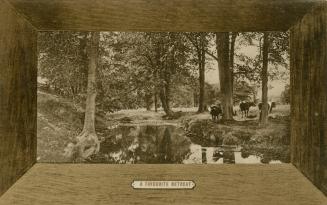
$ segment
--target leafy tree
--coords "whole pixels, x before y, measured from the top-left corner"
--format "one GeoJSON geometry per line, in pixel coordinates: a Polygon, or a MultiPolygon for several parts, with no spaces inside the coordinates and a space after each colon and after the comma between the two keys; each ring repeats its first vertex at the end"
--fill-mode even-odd
{"type": "Polygon", "coordinates": [[[100,61],[98,76],[99,80],[98,86],[99,88],[99,96],[98,94],[99,105],[103,110],[111,112],[122,109],[133,109],[141,107],[145,107],[144,102],[146,101],[145,97],[149,84],[148,77],[142,68],[132,63],[138,61],[139,57],[134,55],[134,47],[141,43],[139,40],[140,33],[107,32],[103,32],[101,36],[100,52],[102,57],[100,61]]]}
{"type": "Polygon", "coordinates": [[[89,37],[87,32],[40,32],[38,38],[39,62],[39,70],[38,68],[39,75],[47,79],[50,87],[59,94],[64,96],[71,97],[76,102],[83,101],[86,93],[88,57],[86,51],[89,37]]]}
{"type": "Polygon", "coordinates": [[[137,45],[133,55],[139,57],[131,63],[139,68],[137,69],[143,72],[143,76],[147,76],[148,88],[149,88],[148,93],[152,91],[155,96],[159,96],[162,106],[167,116],[173,116],[174,114],[171,108],[171,102],[173,90],[184,82],[185,85],[185,80],[190,79],[192,75],[190,71],[191,67],[189,63],[189,50],[186,44],[186,37],[180,33],[171,33],[167,32],[165,33],[146,33],[142,34],[145,41],[137,45]]]}
{"type": "Polygon", "coordinates": [[[256,84],[261,84],[262,90],[262,99],[263,104],[262,115],[260,119],[262,124],[266,124],[268,117],[268,112],[266,112],[268,97],[268,80],[283,79],[288,73],[288,61],[289,57],[288,50],[288,44],[289,34],[286,32],[270,32],[258,33],[252,32],[254,33],[241,33],[240,38],[239,44],[241,45],[256,46],[258,51],[256,56],[248,56],[241,53],[237,54],[238,63],[236,64],[234,73],[236,78],[242,79],[246,79],[256,84]]]}
{"type": "Polygon", "coordinates": [[[194,51],[195,61],[195,62],[198,66],[199,80],[199,87],[198,112],[200,113],[204,111],[205,111],[205,101],[204,103],[205,97],[205,80],[206,54],[206,50],[208,50],[209,39],[210,35],[207,34],[209,33],[205,33],[201,32],[203,33],[186,33],[185,35],[191,43],[194,51]]]}
{"type": "MultiPolygon", "coordinates": [[[[238,47],[252,48],[256,48],[256,55],[253,56],[245,54],[240,51],[235,54],[236,61],[234,68],[234,75],[235,79],[246,79],[253,83],[261,84],[262,57],[263,45],[263,33],[251,32],[245,33],[240,33],[238,39],[236,43],[238,47]]],[[[286,79],[289,73],[289,64],[288,66],[289,58],[289,47],[288,43],[289,39],[289,32],[268,32],[269,34],[268,64],[268,76],[269,80],[282,79],[286,79]]]]}

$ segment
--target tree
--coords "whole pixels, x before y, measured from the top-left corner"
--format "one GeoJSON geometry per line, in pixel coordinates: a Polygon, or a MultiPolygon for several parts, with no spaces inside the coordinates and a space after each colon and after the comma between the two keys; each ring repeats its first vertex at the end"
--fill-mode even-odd
{"type": "Polygon", "coordinates": [[[281,79],[285,78],[285,77],[288,72],[288,61],[289,57],[288,50],[288,44],[289,34],[286,32],[273,32],[257,33],[254,32],[250,33],[242,33],[240,43],[242,45],[256,46],[258,50],[258,54],[255,56],[249,56],[242,54],[237,55],[238,61],[234,74],[237,79],[246,79],[253,83],[258,85],[261,84],[262,90],[262,96],[261,100],[263,104],[263,109],[261,113],[260,122],[263,125],[267,123],[268,117],[268,113],[266,110],[268,98],[268,80],[281,79]]]}
{"type": "Polygon", "coordinates": [[[157,82],[155,77],[154,70],[149,63],[145,54],[150,43],[147,38],[145,33],[113,32],[103,32],[101,35],[100,53],[102,57],[100,61],[98,76],[98,83],[99,93],[97,99],[99,105],[105,111],[113,112],[122,109],[133,109],[144,108],[151,109],[153,102],[153,96],[155,92],[155,86],[157,82]]]}
{"type": "Polygon", "coordinates": [[[262,58],[262,72],[261,76],[262,82],[262,106],[260,114],[260,122],[262,125],[266,125],[268,121],[268,65],[269,45],[269,33],[267,32],[266,31],[263,35],[263,39],[262,58]]]}
{"type": "MultiPolygon", "coordinates": [[[[231,32],[230,35],[230,43],[229,60],[229,66],[231,71],[232,79],[232,91],[233,93],[234,83],[234,66],[235,50],[236,50],[235,47],[236,39],[238,35],[239,34],[235,32],[231,32]]],[[[233,97],[233,94],[232,95],[233,97]]]]}
{"type": "Polygon", "coordinates": [[[219,78],[220,88],[223,110],[223,119],[228,120],[233,120],[233,90],[234,84],[233,86],[234,80],[234,58],[236,49],[235,46],[237,37],[239,34],[235,32],[228,33],[227,31],[223,33],[215,33],[216,39],[216,50],[217,54],[216,55],[207,48],[206,53],[207,54],[218,62],[219,78]]]}
{"type": "Polygon", "coordinates": [[[39,64],[38,75],[47,79],[50,89],[62,96],[72,98],[74,103],[78,103],[84,100],[84,94],[86,93],[87,75],[87,55],[86,50],[88,39],[87,32],[64,32],[40,32],[38,36],[39,64]]]}
{"type": "Polygon", "coordinates": [[[233,68],[233,64],[232,66],[234,51],[233,53],[231,53],[230,44],[230,35],[227,31],[223,33],[216,33],[216,42],[217,56],[219,72],[220,86],[222,96],[223,118],[225,120],[233,120],[233,70],[230,68],[233,68]]]}
{"type": "Polygon", "coordinates": [[[143,78],[143,74],[139,71],[138,67],[131,64],[134,60],[138,61],[129,53],[138,42],[137,40],[139,33],[109,32],[102,32],[99,50],[99,56],[100,54],[97,76],[98,93],[97,96],[97,107],[106,112],[113,112],[122,109],[135,109],[144,106],[146,101],[144,95],[145,91],[140,85],[142,80],[145,88],[147,81],[143,78]]]}
{"type": "Polygon", "coordinates": [[[197,102],[198,102],[198,112],[200,113],[204,111],[205,111],[205,104],[204,100],[205,96],[205,77],[206,55],[206,50],[208,50],[208,38],[207,40],[208,35],[207,34],[202,32],[203,33],[187,33],[185,34],[191,43],[195,51],[196,60],[195,60],[198,65],[199,81],[199,98],[197,102]]]}
{"type": "Polygon", "coordinates": [[[95,112],[96,106],[95,102],[97,93],[96,90],[96,73],[98,61],[99,42],[100,38],[100,32],[91,32],[91,43],[89,51],[89,63],[88,72],[87,93],[86,104],[84,126],[82,131],[77,137],[77,143],[75,147],[76,152],[76,157],[79,158],[85,159],[98,152],[100,148],[100,143],[97,137],[95,130],[95,112]]]}
{"type": "Polygon", "coordinates": [[[174,70],[174,52],[176,47],[174,46],[175,35],[170,33],[150,33],[145,36],[151,42],[149,43],[147,49],[143,50],[143,54],[146,58],[149,64],[147,72],[150,72],[153,77],[158,80],[155,85],[156,89],[155,95],[157,92],[162,106],[167,116],[172,116],[173,112],[170,105],[171,95],[172,77],[172,73],[174,70]]]}
{"type": "Polygon", "coordinates": [[[132,57],[132,65],[137,67],[138,73],[140,74],[137,79],[142,79],[139,87],[146,85],[146,93],[152,93],[152,96],[158,96],[162,106],[168,118],[174,118],[174,113],[171,108],[175,92],[178,88],[180,86],[187,84],[192,75],[190,72],[190,67],[188,64],[189,50],[186,44],[186,37],[180,33],[161,32],[163,33],[140,33],[143,37],[139,39],[143,42],[136,45],[131,53],[132,56],[138,56],[136,57],[132,57]]]}
{"type": "MultiPolygon", "coordinates": [[[[257,84],[261,84],[261,80],[263,46],[263,33],[251,32],[241,33],[240,32],[238,44],[251,50],[254,48],[257,50],[257,55],[254,56],[239,52],[236,55],[236,63],[234,69],[234,75],[235,79],[248,80],[252,83],[257,84]]],[[[289,39],[289,32],[269,32],[269,38],[268,61],[268,80],[283,79],[288,79],[289,69],[288,61],[289,55],[288,51],[289,47],[288,43],[289,39]]]]}

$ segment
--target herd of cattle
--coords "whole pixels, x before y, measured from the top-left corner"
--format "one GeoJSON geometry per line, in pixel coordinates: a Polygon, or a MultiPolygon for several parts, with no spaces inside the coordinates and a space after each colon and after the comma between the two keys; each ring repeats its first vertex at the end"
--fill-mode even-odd
{"type": "MultiPolygon", "coordinates": [[[[254,107],[257,105],[253,102],[248,102],[242,101],[239,105],[239,110],[242,118],[247,118],[249,117],[249,113],[250,107],[254,107]]],[[[223,112],[222,106],[219,102],[218,104],[210,106],[210,110],[209,110],[212,117],[212,120],[219,120],[219,116],[222,116],[223,112]]],[[[273,108],[277,107],[275,102],[268,102],[268,112],[271,113],[273,108]]],[[[259,103],[258,105],[258,109],[261,111],[263,103],[259,103]]],[[[238,112],[234,111],[233,115],[237,115],[237,113],[238,112]]]]}

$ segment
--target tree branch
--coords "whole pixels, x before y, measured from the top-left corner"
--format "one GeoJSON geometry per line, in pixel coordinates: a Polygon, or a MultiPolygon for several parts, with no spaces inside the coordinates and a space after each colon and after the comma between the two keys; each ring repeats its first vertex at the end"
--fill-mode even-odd
{"type": "Polygon", "coordinates": [[[214,54],[209,51],[208,50],[207,48],[205,51],[206,54],[218,61],[218,57],[214,55],[214,54]]]}

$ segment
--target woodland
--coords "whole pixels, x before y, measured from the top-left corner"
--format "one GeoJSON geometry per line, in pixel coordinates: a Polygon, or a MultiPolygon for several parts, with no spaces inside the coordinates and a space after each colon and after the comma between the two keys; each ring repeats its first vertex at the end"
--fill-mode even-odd
{"type": "MultiPolygon", "coordinates": [[[[255,32],[243,33],[227,32],[223,33],[167,32],[40,32],[38,38],[38,86],[39,92],[55,95],[70,102],[72,109],[80,109],[83,126],[78,131],[72,143],[67,144],[69,155],[81,159],[85,159],[100,151],[101,139],[96,129],[97,125],[97,116],[105,116],[122,111],[144,110],[153,113],[161,113],[160,118],[164,121],[172,121],[182,119],[187,109],[191,109],[194,114],[188,117],[193,118],[204,113],[209,116],[208,111],[212,105],[219,103],[222,108],[221,120],[217,123],[228,123],[237,120],[239,102],[252,102],[256,105],[262,101],[262,108],[257,122],[261,128],[269,125],[269,112],[268,108],[269,94],[269,81],[288,79],[289,73],[289,32],[267,32],[261,33],[255,32]],[[206,79],[206,73],[213,69],[217,70],[217,83],[209,83],[206,79]]],[[[285,83],[285,87],[277,103],[282,104],[289,104],[289,83],[285,83]]],[[[131,121],[126,115],[120,119],[131,121]]]]}

